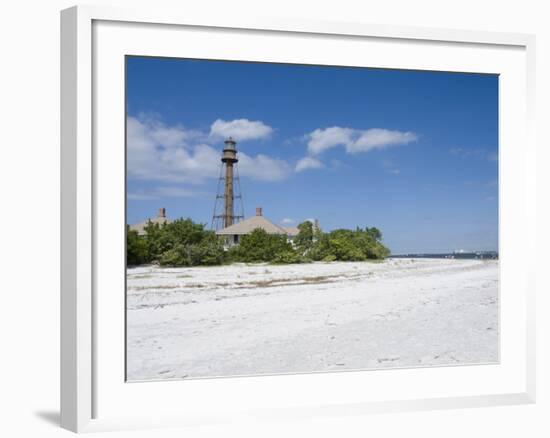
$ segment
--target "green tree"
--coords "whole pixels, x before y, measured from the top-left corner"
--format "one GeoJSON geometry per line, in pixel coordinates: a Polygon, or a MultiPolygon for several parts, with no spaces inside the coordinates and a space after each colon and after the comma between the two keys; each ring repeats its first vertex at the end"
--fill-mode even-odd
{"type": "Polygon", "coordinates": [[[301,223],[297,227],[299,231],[298,235],[295,237],[294,242],[298,251],[302,254],[305,254],[312,248],[314,239],[314,232],[312,223],[310,221],[306,221],[301,223]]]}
{"type": "Polygon", "coordinates": [[[312,248],[308,255],[314,260],[332,261],[336,260],[341,261],[361,261],[369,259],[383,259],[389,255],[389,250],[376,239],[381,238],[381,234],[376,228],[374,232],[369,229],[363,230],[358,227],[355,231],[344,229],[338,229],[321,235],[316,238],[312,248]]]}
{"type": "Polygon", "coordinates": [[[218,265],[227,262],[248,262],[299,263],[313,260],[334,261],[360,261],[370,259],[383,259],[389,255],[389,250],[381,243],[382,233],[375,227],[362,229],[358,227],[354,230],[339,229],[326,233],[314,228],[309,220],[298,225],[299,232],[294,241],[294,247],[288,241],[286,235],[269,234],[261,229],[255,229],[250,234],[242,236],[240,244],[225,251],[221,241],[213,231],[206,230],[204,224],[196,223],[189,219],[179,219],[174,222],[160,225],[150,222],[145,226],[146,236],[140,236],[134,231],[127,229],[127,262],[130,266],[157,261],[162,265],[176,266],[218,265]]]}
{"type": "Polygon", "coordinates": [[[149,259],[149,261],[158,261],[164,252],[173,247],[173,243],[167,237],[165,230],[166,224],[153,223],[149,220],[147,224],[144,228],[145,234],[144,238],[146,243],[149,259]]]}
{"type": "Polygon", "coordinates": [[[232,260],[250,263],[251,262],[269,262],[273,260],[277,254],[284,252],[293,252],[292,244],[288,243],[286,235],[269,234],[263,229],[257,228],[247,235],[242,236],[241,240],[238,246],[234,247],[231,252],[231,256],[232,260]]]}
{"type": "Polygon", "coordinates": [[[366,227],[365,230],[365,232],[371,236],[372,236],[373,239],[379,242],[382,240],[382,234],[380,230],[378,228],[374,227],[368,228],[370,227],[366,227]]]}
{"type": "Polygon", "coordinates": [[[225,251],[222,243],[213,232],[208,232],[203,238],[200,243],[196,245],[199,256],[200,262],[197,264],[206,265],[218,265],[223,263],[225,259],[225,251]]]}
{"type": "Polygon", "coordinates": [[[147,246],[146,242],[144,238],[139,236],[135,230],[131,230],[127,226],[127,240],[126,244],[127,252],[127,265],[138,265],[149,262],[147,246]]]}
{"type": "Polygon", "coordinates": [[[198,244],[208,235],[215,235],[213,231],[205,230],[205,225],[203,224],[193,222],[191,219],[179,219],[164,225],[163,229],[167,237],[170,242],[175,242],[186,245],[191,244],[198,244]]]}
{"type": "Polygon", "coordinates": [[[278,264],[291,264],[302,263],[307,262],[311,260],[305,258],[300,254],[294,250],[286,250],[277,253],[271,261],[271,263],[278,264]]]}
{"type": "Polygon", "coordinates": [[[136,232],[128,230],[127,256],[128,264],[140,264],[158,261],[161,265],[180,266],[210,265],[224,263],[225,252],[221,243],[213,231],[206,230],[204,224],[195,223],[190,219],[179,219],[170,223],[160,224],[149,221],[145,227],[145,237],[138,236],[136,232]]]}

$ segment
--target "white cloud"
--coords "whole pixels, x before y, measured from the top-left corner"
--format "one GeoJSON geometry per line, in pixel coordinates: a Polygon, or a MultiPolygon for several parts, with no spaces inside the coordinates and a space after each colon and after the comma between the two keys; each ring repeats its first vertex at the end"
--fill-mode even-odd
{"type": "Polygon", "coordinates": [[[347,153],[352,154],[362,152],[367,152],[374,149],[382,149],[391,146],[406,144],[416,141],[418,138],[416,134],[412,132],[406,132],[376,128],[364,130],[360,130],[340,127],[332,127],[324,129],[317,129],[309,134],[308,151],[312,154],[319,154],[326,150],[339,146],[344,146],[347,153]]]}
{"type": "Polygon", "coordinates": [[[295,167],[295,172],[300,172],[309,169],[316,169],[324,167],[323,163],[319,160],[316,158],[307,156],[303,158],[298,161],[295,167]]]}
{"type": "Polygon", "coordinates": [[[191,145],[189,141],[194,135],[187,131],[182,127],[168,127],[156,120],[128,117],[127,124],[127,171],[130,178],[171,182],[180,182],[199,183],[209,177],[214,177],[218,174],[219,152],[205,144],[191,145]]]}
{"type": "Polygon", "coordinates": [[[188,145],[191,142],[200,142],[206,140],[206,136],[199,131],[187,129],[180,125],[176,125],[172,127],[166,125],[156,116],[142,113],[136,118],[130,117],[128,123],[130,129],[130,124],[131,124],[137,121],[143,125],[148,130],[148,134],[152,140],[166,148],[180,147],[188,145]]]}
{"type": "Polygon", "coordinates": [[[308,151],[314,154],[318,154],[328,149],[341,145],[345,146],[352,141],[352,137],[354,130],[349,128],[333,127],[323,129],[317,129],[309,134],[308,151]]]}
{"type": "MultiPolygon", "coordinates": [[[[138,117],[127,117],[127,169],[129,178],[176,183],[202,184],[206,179],[219,177],[221,151],[201,142],[207,137],[204,133],[188,130],[181,126],[167,126],[154,118],[138,117]]],[[[288,177],[291,173],[290,166],[286,161],[261,154],[254,157],[239,152],[239,164],[240,174],[257,180],[276,181],[288,177]]]]}
{"type": "Polygon", "coordinates": [[[291,169],[288,163],[281,159],[275,158],[260,154],[255,157],[251,157],[244,153],[240,152],[239,155],[239,169],[240,175],[250,177],[258,180],[269,181],[276,181],[286,179],[291,173],[291,169]]]}
{"type": "Polygon", "coordinates": [[[283,218],[281,221],[282,224],[287,225],[294,224],[295,222],[295,220],[288,218],[283,218]]]}
{"type": "Polygon", "coordinates": [[[226,121],[218,118],[211,126],[210,135],[212,137],[217,137],[221,138],[232,137],[238,142],[269,137],[274,129],[260,121],[251,121],[247,119],[237,119],[230,121],[226,121]]]}
{"type": "Polygon", "coordinates": [[[405,132],[382,129],[368,129],[370,130],[363,131],[355,141],[350,144],[346,145],[346,150],[350,153],[365,152],[374,149],[381,149],[390,146],[406,144],[417,140],[417,135],[411,132],[405,132]]]}
{"type": "Polygon", "coordinates": [[[479,148],[469,149],[458,147],[449,149],[449,151],[452,155],[457,156],[464,159],[469,158],[486,159],[492,162],[498,162],[498,152],[491,151],[483,148],[479,148]]]}

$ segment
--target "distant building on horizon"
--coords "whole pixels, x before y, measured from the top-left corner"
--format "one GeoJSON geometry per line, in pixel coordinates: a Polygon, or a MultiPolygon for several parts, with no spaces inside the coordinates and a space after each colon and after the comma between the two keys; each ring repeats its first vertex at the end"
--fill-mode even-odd
{"type": "Polygon", "coordinates": [[[147,234],[145,228],[149,223],[162,225],[167,223],[171,223],[173,221],[166,217],[166,209],[163,207],[158,209],[157,217],[153,218],[149,218],[142,222],[137,224],[130,225],[130,230],[136,231],[139,236],[143,236],[147,234]]]}

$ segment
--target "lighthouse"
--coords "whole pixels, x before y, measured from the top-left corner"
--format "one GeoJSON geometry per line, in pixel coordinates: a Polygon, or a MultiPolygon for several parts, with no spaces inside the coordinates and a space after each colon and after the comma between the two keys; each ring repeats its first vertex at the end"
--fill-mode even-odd
{"type": "Polygon", "coordinates": [[[238,162],[236,142],[231,136],[224,141],[224,147],[222,152],[220,172],[218,183],[218,187],[212,220],[212,229],[216,230],[230,226],[244,218],[243,209],[242,197],[240,189],[240,181],[237,164],[238,162]]]}

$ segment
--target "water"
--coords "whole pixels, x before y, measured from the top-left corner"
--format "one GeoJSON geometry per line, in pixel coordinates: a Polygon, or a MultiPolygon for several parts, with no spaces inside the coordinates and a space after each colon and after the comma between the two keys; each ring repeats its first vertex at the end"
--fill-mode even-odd
{"type": "Polygon", "coordinates": [[[443,258],[452,259],[488,259],[493,260],[498,259],[498,252],[494,251],[478,251],[474,252],[463,252],[441,253],[426,253],[416,254],[412,253],[408,254],[390,255],[389,258],[434,258],[439,259],[443,258]]]}

